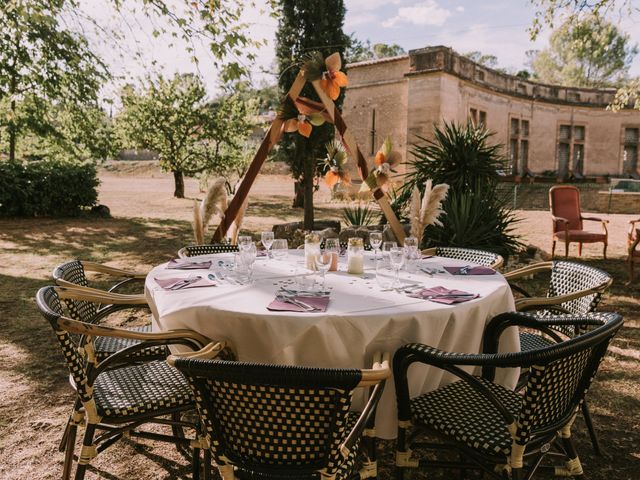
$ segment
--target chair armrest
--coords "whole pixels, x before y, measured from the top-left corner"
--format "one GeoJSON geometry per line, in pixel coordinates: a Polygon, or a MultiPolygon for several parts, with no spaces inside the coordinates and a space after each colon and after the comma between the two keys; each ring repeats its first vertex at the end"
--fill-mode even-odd
{"type": "Polygon", "coordinates": [[[569,220],[565,218],[552,215],[551,216],[552,220],[555,222],[557,221],[562,222],[568,224],[569,222],[569,220]]]}
{"type": "Polygon", "coordinates": [[[424,249],[421,251],[422,255],[430,255],[435,256],[436,254],[436,248],[434,247],[430,247],[432,248],[424,249]]]}
{"type": "Polygon", "coordinates": [[[57,286],[53,288],[61,299],[70,299],[82,301],[87,301],[99,304],[115,304],[140,305],[147,306],[148,304],[144,295],[140,294],[133,295],[108,292],[94,288],[75,285],[71,285],[57,286]]]}
{"type": "Polygon", "coordinates": [[[121,269],[98,263],[97,262],[81,261],[83,267],[85,271],[88,271],[108,274],[113,276],[126,277],[132,279],[145,279],[147,274],[144,272],[135,272],[121,269]]]}
{"type": "Polygon", "coordinates": [[[389,356],[389,352],[381,353],[377,352],[374,356],[373,363],[371,369],[362,370],[362,378],[357,387],[373,386],[390,377],[389,356]]]}
{"type": "Polygon", "coordinates": [[[570,294],[548,297],[532,297],[520,298],[515,300],[516,311],[520,312],[538,309],[541,309],[538,307],[560,307],[561,304],[593,293],[597,293],[603,290],[600,288],[590,288],[574,292],[570,294]]]}
{"type": "Polygon", "coordinates": [[[533,275],[540,272],[545,272],[551,270],[553,267],[553,262],[548,261],[546,262],[541,262],[534,264],[528,265],[517,269],[503,274],[504,278],[509,282],[526,276],[533,275]]]}
{"type": "Polygon", "coordinates": [[[171,366],[175,366],[175,362],[177,358],[184,359],[204,359],[209,360],[213,359],[218,356],[221,351],[227,346],[225,342],[211,342],[200,350],[192,352],[186,352],[177,354],[173,354],[167,357],[167,361],[171,366]]]}
{"type": "Polygon", "coordinates": [[[586,217],[582,216],[581,218],[582,220],[593,221],[598,221],[604,223],[609,223],[609,220],[598,218],[600,217],[586,217]]]}

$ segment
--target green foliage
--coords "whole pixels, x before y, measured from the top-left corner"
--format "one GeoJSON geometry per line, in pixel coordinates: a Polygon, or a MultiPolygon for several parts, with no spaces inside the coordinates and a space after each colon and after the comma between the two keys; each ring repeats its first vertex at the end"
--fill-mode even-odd
{"type": "Polygon", "coordinates": [[[612,23],[591,14],[576,22],[567,21],[552,33],[549,47],[537,53],[531,61],[535,79],[543,82],[580,87],[605,87],[619,84],[627,75],[633,58],[638,52],[637,45],[631,44],[629,35],[622,32],[612,23]]]}
{"type": "Polygon", "coordinates": [[[0,216],[5,217],[25,216],[29,217],[50,216],[66,216],[78,214],[82,208],[94,205],[97,200],[97,187],[99,183],[95,165],[91,163],[84,163],[56,160],[45,160],[32,162],[0,162],[0,216]]]}
{"type": "Polygon", "coordinates": [[[345,207],[343,210],[343,218],[348,226],[366,226],[371,225],[377,222],[380,216],[380,214],[373,209],[369,203],[363,204],[359,203],[351,207],[345,207]]]}
{"type": "Polygon", "coordinates": [[[507,257],[521,246],[511,227],[517,221],[506,203],[496,195],[496,187],[499,177],[498,171],[505,166],[500,152],[503,146],[489,144],[491,134],[481,126],[475,126],[470,122],[463,126],[447,122],[441,127],[434,127],[434,141],[421,139],[425,144],[412,146],[413,159],[408,170],[407,181],[393,201],[394,211],[406,211],[414,186],[418,187],[423,193],[425,180],[432,179],[434,184],[445,183],[450,185],[449,193],[443,204],[444,215],[440,217],[442,226],[428,226],[424,237],[427,242],[424,246],[453,246],[486,249],[507,257]]]}
{"type": "Polygon", "coordinates": [[[449,246],[473,248],[491,251],[506,257],[519,250],[522,246],[515,235],[513,228],[518,220],[508,207],[505,200],[498,197],[494,188],[482,187],[478,191],[468,190],[450,190],[448,195],[443,204],[445,215],[441,216],[442,226],[431,225],[426,228],[425,236],[426,242],[421,248],[427,248],[433,246],[449,246]]]}
{"type": "Polygon", "coordinates": [[[359,40],[352,34],[349,38],[349,45],[345,53],[345,61],[348,63],[392,57],[405,54],[406,52],[402,47],[397,44],[393,44],[377,43],[372,45],[369,40],[363,41],[359,40]]]}
{"type": "Polygon", "coordinates": [[[493,69],[497,69],[498,65],[498,58],[494,55],[488,54],[484,54],[480,51],[473,51],[462,54],[466,57],[475,62],[479,64],[493,69]]]}
{"type": "Polygon", "coordinates": [[[25,133],[53,138],[64,139],[63,133],[52,120],[52,115],[43,114],[51,105],[96,106],[99,90],[109,74],[103,62],[91,52],[83,36],[67,29],[61,18],[67,3],[63,0],[5,0],[0,11],[0,107],[7,114],[0,116],[0,136],[8,136],[8,153],[10,160],[15,160],[18,138],[25,133]]]}
{"type": "Polygon", "coordinates": [[[163,168],[174,173],[176,184],[174,196],[184,197],[183,175],[193,176],[203,172],[224,176],[241,175],[246,161],[245,141],[252,128],[255,115],[255,102],[244,100],[241,94],[233,94],[209,103],[204,85],[199,77],[192,75],[177,75],[169,81],[161,77],[147,82],[146,89],[140,92],[129,86],[122,93],[123,110],[116,119],[117,128],[124,143],[137,148],[151,149],[158,153],[163,168]]]}
{"type": "MultiPolygon", "coordinates": [[[[348,38],[343,31],[345,8],[343,0],[281,0],[279,11],[279,23],[276,35],[276,57],[279,73],[278,84],[281,96],[287,93],[299,71],[300,62],[312,51],[318,51],[325,57],[338,51],[344,59],[345,46],[348,42],[348,38]]],[[[323,126],[315,127],[309,139],[295,133],[285,134],[279,144],[277,158],[286,162],[290,166],[294,179],[303,187],[299,191],[304,192],[305,228],[313,229],[313,203],[314,181],[318,174],[317,165],[319,160],[324,157],[326,144],[334,137],[334,127],[326,122],[323,126]]],[[[302,96],[318,101],[319,99],[312,86],[309,82],[302,91],[302,96]]],[[[344,97],[344,90],[335,104],[340,107],[344,97]]],[[[302,202],[297,202],[295,206],[301,206],[302,202]]]]}

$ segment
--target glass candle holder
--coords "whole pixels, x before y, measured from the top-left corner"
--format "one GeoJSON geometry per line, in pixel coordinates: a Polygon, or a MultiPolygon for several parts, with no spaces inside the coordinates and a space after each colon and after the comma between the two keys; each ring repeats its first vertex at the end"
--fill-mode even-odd
{"type": "Polygon", "coordinates": [[[362,274],[364,271],[364,246],[362,238],[357,237],[348,239],[347,258],[347,271],[351,274],[362,274]]]}

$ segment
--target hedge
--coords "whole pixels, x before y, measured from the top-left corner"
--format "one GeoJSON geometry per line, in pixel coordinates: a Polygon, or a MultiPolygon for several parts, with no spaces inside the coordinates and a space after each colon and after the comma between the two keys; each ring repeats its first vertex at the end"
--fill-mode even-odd
{"type": "Polygon", "coordinates": [[[91,163],[84,163],[56,160],[40,160],[42,161],[20,162],[0,161],[0,217],[70,216],[79,214],[83,207],[89,207],[95,204],[97,200],[97,187],[99,183],[95,165],[91,163]]]}

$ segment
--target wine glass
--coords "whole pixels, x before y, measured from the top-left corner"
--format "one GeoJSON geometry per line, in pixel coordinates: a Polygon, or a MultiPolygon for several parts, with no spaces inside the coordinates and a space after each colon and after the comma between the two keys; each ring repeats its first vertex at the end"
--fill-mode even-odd
{"type": "Polygon", "coordinates": [[[374,251],[374,262],[377,257],[377,253],[382,243],[382,233],[380,232],[371,232],[369,235],[369,242],[374,251]]]}
{"type": "Polygon", "coordinates": [[[271,250],[274,259],[279,260],[283,260],[287,257],[288,243],[286,239],[274,239],[271,250]]]}
{"type": "Polygon", "coordinates": [[[382,257],[377,259],[375,263],[376,273],[376,281],[377,283],[383,291],[392,289],[395,281],[395,276],[394,271],[388,259],[382,257]]]}
{"type": "Polygon", "coordinates": [[[384,241],[382,245],[382,249],[383,257],[388,257],[390,250],[397,247],[397,242],[393,241],[384,241]]]}
{"type": "Polygon", "coordinates": [[[322,279],[322,292],[326,291],[325,276],[326,273],[329,269],[332,263],[333,257],[333,253],[325,250],[315,256],[315,261],[317,269],[320,271],[322,279]]]}
{"type": "Polygon", "coordinates": [[[271,258],[271,252],[270,250],[274,241],[274,233],[270,231],[266,231],[261,233],[261,240],[262,244],[265,248],[267,250],[267,254],[268,258],[271,258]]]}
{"type": "Polygon", "coordinates": [[[247,235],[243,236],[239,236],[238,239],[238,246],[240,251],[250,248],[250,245],[253,244],[253,240],[251,236],[245,236],[247,235]]]}
{"type": "Polygon", "coordinates": [[[396,246],[391,248],[389,252],[389,257],[391,265],[394,269],[395,275],[394,287],[397,288],[400,282],[399,279],[399,272],[404,262],[404,249],[396,246]]]}
{"type": "Polygon", "coordinates": [[[417,250],[418,246],[418,242],[417,238],[412,236],[409,236],[405,238],[404,243],[405,248],[412,251],[413,250],[417,250]]]}
{"type": "Polygon", "coordinates": [[[406,237],[404,242],[405,256],[405,269],[410,273],[415,273],[416,261],[419,257],[418,250],[418,239],[413,236],[406,237]]]}

